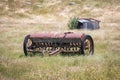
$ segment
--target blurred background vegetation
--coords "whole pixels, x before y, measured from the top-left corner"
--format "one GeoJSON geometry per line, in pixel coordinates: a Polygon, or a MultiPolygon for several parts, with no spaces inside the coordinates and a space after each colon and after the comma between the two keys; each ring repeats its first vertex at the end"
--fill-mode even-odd
{"type": "Polygon", "coordinates": [[[120,80],[120,0],[0,0],[0,80],[120,80]],[[92,56],[73,55],[73,56],[68,55],[64,56],[57,54],[59,55],[49,57],[49,56],[42,57],[38,55],[31,57],[30,56],[26,57],[24,55],[22,48],[23,41],[25,36],[28,34],[35,33],[39,33],[37,32],[44,33],[55,33],[74,32],[79,34],[83,33],[88,34],[92,36],[95,44],[95,54],[92,56]],[[87,30],[78,30],[76,29],[72,30],[68,28],[68,23],[71,17],[75,16],[79,18],[94,18],[101,21],[100,24],[100,29],[91,31],[87,30]]]}
{"type": "MultiPolygon", "coordinates": [[[[89,11],[87,10],[82,10],[82,8],[87,7],[85,8],[89,7],[94,8],[92,7],[99,8],[114,7],[118,5],[120,5],[119,0],[109,0],[111,1],[107,0],[83,0],[85,1],[81,0],[65,0],[67,1],[61,0],[57,0],[59,1],[55,0],[50,1],[48,0],[0,0],[0,12],[1,10],[0,14],[3,15],[10,13],[8,12],[13,12],[17,14],[18,13],[22,13],[22,12],[26,13],[39,14],[46,14],[50,13],[48,14],[55,12],[55,13],[59,12],[65,8],[65,7],[69,7],[70,6],[74,7],[79,10],[80,10],[79,13],[85,14],[83,13],[89,13],[89,11]]],[[[77,12],[75,9],[73,9],[69,12],[77,12]]],[[[78,13],[75,15],[79,15],[78,13]]]]}

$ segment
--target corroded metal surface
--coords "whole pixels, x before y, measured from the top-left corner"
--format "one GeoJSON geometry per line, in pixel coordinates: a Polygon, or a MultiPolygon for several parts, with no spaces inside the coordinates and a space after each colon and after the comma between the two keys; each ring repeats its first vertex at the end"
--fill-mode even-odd
{"type": "Polygon", "coordinates": [[[41,52],[48,51],[50,55],[57,54],[55,53],[62,52],[79,52],[81,44],[81,40],[83,36],[84,38],[84,34],[78,34],[71,32],[67,32],[62,34],[61,33],[57,34],[51,33],[40,33],[30,34],[30,38],[29,41],[30,39],[32,43],[31,44],[28,48],[28,52],[41,52]]]}
{"type": "Polygon", "coordinates": [[[25,55],[28,55],[28,52],[37,53],[49,53],[49,55],[53,55],[57,53],[63,52],[68,53],[74,52],[74,53],[78,52],[77,53],[79,52],[80,54],[80,52],[84,54],[86,50],[87,51],[89,51],[87,52],[93,54],[94,50],[93,52],[94,48],[93,50],[94,46],[94,44],[92,39],[91,36],[83,34],[78,34],[71,32],[67,32],[62,34],[60,33],[57,34],[53,33],[38,33],[27,35],[24,40],[23,47],[24,47],[24,51],[25,55]]]}
{"type": "Polygon", "coordinates": [[[36,51],[38,51],[42,52],[43,50],[45,51],[49,51],[50,53],[50,55],[52,55],[59,52],[78,52],[81,44],[81,38],[85,35],[83,34],[78,34],[71,32],[67,32],[62,34],[60,33],[61,34],[47,33],[40,33],[32,34],[31,33],[30,38],[33,43],[31,47],[36,49],[36,51]]]}
{"type": "Polygon", "coordinates": [[[47,33],[41,33],[31,34],[30,37],[33,38],[81,38],[85,35],[83,34],[78,34],[71,32],[68,32],[61,34],[47,33]]]}

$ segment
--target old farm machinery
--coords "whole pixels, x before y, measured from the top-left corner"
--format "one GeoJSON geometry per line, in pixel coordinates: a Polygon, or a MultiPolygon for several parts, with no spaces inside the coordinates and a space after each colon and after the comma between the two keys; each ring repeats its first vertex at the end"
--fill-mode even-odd
{"type": "Polygon", "coordinates": [[[28,53],[42,53],[42,54],[46,51],[50,54],[48,55],[53,55],[57,53],[80,53],[84,55],[92,55],[94,52],[94,43],[92,37],[89,35],[83,34],[79,34],[71,32],[67,32],[62,34],[60,33],[61,34],[49,33],[39,33],[27,35],[24,39],[23,46],[24,53],[26,56],[30,54],[28,53]]]}

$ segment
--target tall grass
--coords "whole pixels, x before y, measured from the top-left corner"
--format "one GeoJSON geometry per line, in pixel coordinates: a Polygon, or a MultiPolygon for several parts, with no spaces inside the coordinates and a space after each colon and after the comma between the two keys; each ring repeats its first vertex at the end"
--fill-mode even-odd
{"type": "MultiPolygon", "coordinates": [[[[49,56],[42,57],[38,55],[31,57],[30,56],[26,57],[25,57],[23,52],[22,50],[22,46],[23,40],[25,35],[35,31],[38,30],[41,32],[43,31],[43,30],[47,32],[48,30],[48,25],[44,26],[40,26],[38,24],[29,25],[30,24],[25,25],[24,23],[26,22],[15,24],[12,20],[12,24],[10,21],[8,22],[1,23],[0,38],[1,45],[0,43],[0,80],[5,80],[3,79],[10,80],[39,80],[37,79],[44,80],[91,80],[119,80],[120,78],[119,76],[120,72],[119,67],[120,69],[120,51],[119,47],[117,50],[117,46],[119,46],[119,36],[118,38],[119,33],[113,33],[114,31],[119,32],[119,27],[114,27],[114,30],[109,29],[109,26],[106,26],[105,23],[101,23],[107,27],[107,28],[102,27],[103,29],[96,31],[85,31],[85,33],[87,33],[91,34],[94,40],[95,44],[95,54],[92,56],[82,56],[75,55],[71,56],[67,55],[61,55],[53,56],[49,57],[49,56]],[[113,39],[114,41],[116,43],[113,43],[113,39]],[[38,27],[36,26],[37,25],[38,25],[38,27]],[[9,23],[9,27],[8,25],[9,23]],[[22,28],[21,26],[22,24],[22,28]]],[[[78,33],[79,35],[81,31],[81,30],[71,30],[78,33]]],[[[52,31],[54,29],[49,29],[49,31],[52,31]]],[[[64,27],[61,28],[64,29],[64,27]]],[[[55,28],[57,27],[52,27],[55,28]]]]}
{"type": "Polygon", "coordinates": [[[68,23],[69,30],[70,29],[77,29],[78,22],[78,18],[77,17],[74,17],[70,18],[70,19],[68,23]]]}
{"type": "Polygon", "coordinates": [[[119,55],[117,54],[115,54],[113,59],[113,57],[110,57],[114,55],[112,54],[111,52],[108,57],[108,54],[102,54],[91,56],[71,56],[71,57],[66,56],[62,56],[44,57],[42,58],[38,56],[34,57],[29,57],[27,58],[23,57],[19,59],[14,60],[10,59],[3,61],[5,58],[4,56],[3,59],[1,59],[2,62],[0,66],[0,72],[5,78],[21,80],[32,80],[32,79],[36,80],[40,79],[45,80],[65,80],[71,79],[69,80],[92,80],[90,79],[97,80],[105,79],[110,80],[118,80],[120,79],[119,74],[120,70],[119,69],[119,55]]]}
{"type": "MultiPolygon", "coordinates": [[[[72,7],[68,5],[68,1],[66,1],[64,5],[64,3],[59,3],[60,7],[56,9],[56,5],[52,6],[54,10],[50,9],[50,11],[52,15],[47,12],[47,16],[46,14],[45,16],[46,12],[41,15],[37,16],[32,14],[29,18],[24,17],[24,18],[20,15],[23,18],[15,17],[13,18],[6,15],[1,17],[0,15],[0,80],[120,80],[120,35],[119,31],[120,31],[119,23],[120,21],[119,16],[119,12],[115,11],[110,11],[114,9],[115,8],[108,5],[102,9],[102,6],[103,5],[107,2],[109,3],[108,0],[88,0],[84,0],[83,3],[72,5],[72,7]],[[88,34],[92,36],[95,44],[95,54],[92,56],[72,55],[74,56],[66,55],[61,55],[59,54],[55,56],[48,56],[42,57],[39,55],[25,57],[22,48],[22,46],[25,35],[36,32],[52,32],[57,33],[58,31],[61,32],[70,31],[75,32],[79,34],[84,33],[88,34]],[[79,30],[69,30],[66,25],[67,25],[68,17],[70,13],[69,12],[69,8],[72,9],[71,13],[75,15],[79,14],[80,18],[82,16],[92,17],[90,16],[97,18],[101,21],[101,25],[100,30],[93,31],[79,30]],[[99,7],[101,7],[101,9],[97,8],[99,10],[95,12],[96,13],[90,11],[94,8],[92,8],[85,10],[84,9],[84,4],[88,4],[90,1],[90,5],[92,4],[96,4],[96,1],[102,3],[100,3],[99,7]],[[58,14],[56,15],[55,11],[60,11],[57,13],[63,12],[65,17],[58,16],[58,14]],[[100,16],[93,16],[97,14],[100,16]],[[60,28],[61,31],[57,30],[60,28]],[[108,9],[109,6],[111,10],[108,9]],[[80,14],[83,12],[85,14],[80,14]],[[101,2],[103,1],[105,2],[105,3],[101,2]],[[82,4],[82,6],[78,5],[82,4]],[[80,9],[80,11],[77,10],[80,9]]],[[[110,3],[118,5],[117,3],[110,3]]],[[[49,9],[47,7],[45,10],[49,9]]],[[[115,0],[112,0],[109,2],[113,1],[115,0]]],[[[120,0],[117,0],[114,2],[118,1],[120,0]]],[[[77,3],[77,0],[75,0],[76,2],[77,3]]]]}

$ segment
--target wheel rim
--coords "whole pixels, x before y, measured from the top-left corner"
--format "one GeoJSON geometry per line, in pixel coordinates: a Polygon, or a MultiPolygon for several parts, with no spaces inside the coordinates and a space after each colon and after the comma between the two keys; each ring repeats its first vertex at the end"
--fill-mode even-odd
{"type": "Polygon", "coordinates": [[[84,43],[84,54],[87,55],[91,55],[93,53],[92,48],[92,42],[90,38],[87,38],[84,43]]]}
{"type": "Polygon", "coordinates": [[[30,48],[32,44],[32,41],[29,39],[28,38],[26,45],[27,54],[29,52],[30,54],[30,48]]]}

